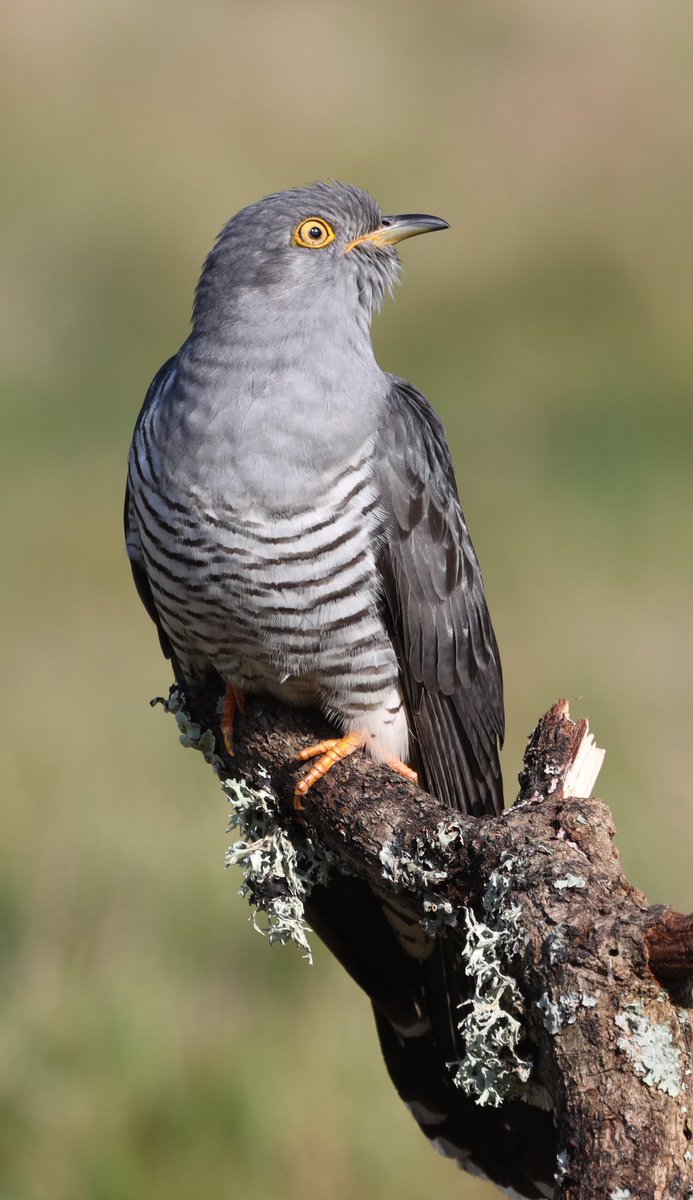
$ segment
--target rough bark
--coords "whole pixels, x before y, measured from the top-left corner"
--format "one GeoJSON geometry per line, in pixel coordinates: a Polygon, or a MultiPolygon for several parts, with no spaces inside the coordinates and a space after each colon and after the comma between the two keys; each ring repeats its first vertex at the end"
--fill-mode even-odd
{"type": "MultiPolygon", "coordinates": [[[[298,750],[328,732],[315,714],[289,711],[265,700],[249,707],[240,727],[236,757],[224,760],[224,768],[256,787],[269,784],[280,800],[287,826],[299,840],[307,833],[336,856],[338,863],[430,918],[430,891],[410,872],[384,871],[383,848],[406,862],[420,862],[433,853],[441,880],[435,884],[435,899],[457,914],[469,909],[482,921],[488,912],[489,883],[502,872],[505,906],[519,906],[522,936],[506,966],[522,996],[523,1032],[530,1043],[533,1066],[530,1087],[543,1092],[553,1108],[557,1129],[556,1199],[561,1200],[691,1200],[693,1196],[693,1126],[688,1109],[693,1062],[693,1032],[688,1010],[693,963],[693,919],[652,905],[625,879],[614,843],[614,825],[606,804],[588,795],[602,761],[584,721],[573,723],[563,700],[541,719],[528,745],[517,801],[499,818],[481,820],[453,814],[432,797],[357,753],[312,789],[301,813],[293,807],[293,787],[299,767],[291,761],[298,750]]],[[[216,715],[208,697],[187,705],[204,727],[215,726],[216,715]]],[[[466,925],[461,919],[445,936],[465,941],[466,925]]]]}

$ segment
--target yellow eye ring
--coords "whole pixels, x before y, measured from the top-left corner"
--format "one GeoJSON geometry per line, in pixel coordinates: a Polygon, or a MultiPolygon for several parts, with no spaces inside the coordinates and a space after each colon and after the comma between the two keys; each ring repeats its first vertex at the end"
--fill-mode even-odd
{"type": "Polygon", "coordinates": [[[325,247],[335,239],[335,232],[331,225],[323,219],[318,217],[311,217],[301,222],[294,233],[293,240],[295,245],[312,249],[325,247]]]}

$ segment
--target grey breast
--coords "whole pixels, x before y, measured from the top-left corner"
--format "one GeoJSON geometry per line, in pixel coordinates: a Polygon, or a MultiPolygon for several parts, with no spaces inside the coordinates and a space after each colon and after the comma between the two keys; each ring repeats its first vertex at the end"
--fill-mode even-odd
{"type": "MultiPolygon", "coordinates": [[[[210,471],[216,452],[212,446],[191,456],[178,453],[169,418],[174,377],[166,380],[144,414],[133,440],[130,463],[131,501],[142,553],[161,620],[185,673],[195,675],[211,665],[226,679],[247,690],[269,690],[295,703],[319,699],[325,708],[346,720],[390,702],[397,679],[397,662],[379,612],[375,554],[381,531],[379,504],[373,481],[373,437],[366,437],[348,459],[324,467],[306,502],[277,509],[259,494],[235,497],[232,478],[226,488],[218,484],[224,470],[210,471]],[[208,463],[206,474],[195,467],[200,461],[208,463]]],[[[291,471],[291,463],[280,463],[276,470],[291,471]]]]}

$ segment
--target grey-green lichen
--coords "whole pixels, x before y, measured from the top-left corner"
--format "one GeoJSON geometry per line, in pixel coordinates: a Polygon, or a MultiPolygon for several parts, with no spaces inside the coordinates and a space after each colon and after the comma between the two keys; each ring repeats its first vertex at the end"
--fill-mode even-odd
{"type": "Polygon", "coordinates": [[[305,920],[305,900],[315,884],[327,882],[332,859],[327,851],[317,846],[308,836],[301,842],[294,842],[283,829],[276,798],[269,787],[269,777],[261,769],[258,775],[266,777],[266,785],[255,789],[246,782],[222,777],[223,761],[216,753],[214,734],[190,719],[182,692],[174,686],[166,700],[159,698],[151,703],[160,703],[176,719],[181,745],[199,750],[221,780],[221,785],[231,807],[231,817],[227,831],[238,831],[238,839],[227,849],[226,866],[239,866],[244,874],[240,894],[248,898],[254,910],[252,918],[254,927],[272,943],[294,942],[303,950],[308,960],[313,961],[307,934],[311,932],[305,920]]]}
{"type": "Polygon", "coordinates": [[[507,971],[507,964],[519,950],[523,936],[520,924],[521,907],[507,903],[514,857],[506,856],[499,870],[491,873],[484,898],[481,920],[470,907],[465,909],[467,937],[463,953],[468,977],[473,983],[474,995],[459,1008],[468,1010],[458,1026],[465,1044],[463,1060],[448,1065],[454,1069],[454,1082],[481,1105],[498,1106],[530,1078],[531,1062],[518,1054],[517,1048],[522,1036],[523,1001],[517,984],[507,971]]]}
{"type": "Polygon", "coordinates": [[[655,1024],[647,1015],[641,1003],[629,1003],[614,1018],[616,1025],[626,1035],[618,1038],[617,1047],[628,1055],[636,1071],[646,1085],[656,1088],[673,1097],[679,1096],[681,1088],[680,1050],[674,1045],[671,1031],[667,1023],[655,1024]]]}
{"type": "Polygon", "coordinates": [[[620,1188],[620,1187],[611,1191],[609,1195],[609,1200],[630,1200],[632,1194],[629,1188],[620,1188]]]}
{"type": "Polygon", "coordinates": [[[193,748],[201,752],[206,760],[218,774],[221,769],[223,763],[215,751],[215,738],[211,730],[202,728],[198,723],[192,721],[185,707],[185,700],[182,692],[174,686],[170,690],[168,698],[156,697],[151,702],[152,707],[159,704],[169,713],[173,715],[177,725],[181,745],[187,748],[193,748]]]}
{"type": "Polygon", "coordinates": [[[426,915],[423,921],[424,928],[429,935],[434,936],[445,926],[454,926],[457,922],[457,913],[450,902],[435,889],[448,878],[441,852],[446,850],[453,842],[461,837],[460,827],[453,819],[438,822],[435,841],[417,837],[412,852],[405,850],[394,842],[384,842],[378,854],[384,878],[405,888],[422,893],[424,911],[426,915]]]}
{"type": "Polygon", "coordinates": [[[224,779],[221,784],[233,811],[227,831],[237,830],[240,836],[229,848],[226,855],[226,866],[240,866],[244,876],[239,894],[249,898],[254,910],[252,918],[254,927],[268,938],[270,944],[294,941],[303,951],[311,963],[312,955],[307,935],[310,930],[305,920],[304,907],[305,900],[315,884],[327,882],[330,868],[329,856],[308,838],[300,844],[294,843],[280,823],[276,798],[269,788],[254,789],[244,781],[224,779]]]}
{"type": "Polygon", "coordinates": [[[552,1000],[547,992],[544,992],[536,1004],[542,1013],[544,1026],[551,1035],[557,1034],[564,1026],[575,1023],[581,1008],[594,1008],[598,1002],[596,997],[577,992],[563,994],[552,1000]]]}
{"type": "Polygon", "coordinates": [[[547,959],[550,965],[553,965],[564,960],[566,952],[566,944],[565,940],[566,930],[566,925],[559,922],[547,937],[544,946],[547,959]]]}
{"type": "Polygon", "coordinates": [[[587,883],[583,877],[568,873],[564,878],[554,880],[553,888],[557,890],[572,889],[584,889],[587,883]]]}

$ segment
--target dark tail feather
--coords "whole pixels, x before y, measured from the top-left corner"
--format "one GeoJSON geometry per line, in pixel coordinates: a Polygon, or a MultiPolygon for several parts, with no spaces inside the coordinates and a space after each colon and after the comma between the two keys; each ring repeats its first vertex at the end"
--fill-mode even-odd
{"type": "Polygon", "coordinates": [[[548,1112],[517,1100],[505,1102],[501,1108],[481,1107],[454,1085],[449,1072],[438,1056],[438,1049],[430,1034],[407,1038],[397,1033],[376,1007],[374,1013],[383,1056],[393,1084],[426,1136],[440,1152],[454,1159],[461,1168],[530,1200],[553,1196],[557,1145],[554,1124],[548,1112]]]}

